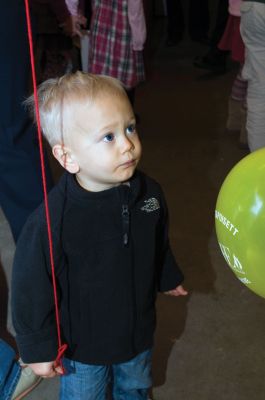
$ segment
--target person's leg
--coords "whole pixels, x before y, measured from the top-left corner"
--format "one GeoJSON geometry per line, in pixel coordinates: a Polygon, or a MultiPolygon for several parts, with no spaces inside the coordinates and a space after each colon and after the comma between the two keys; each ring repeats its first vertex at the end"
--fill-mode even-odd
{"type": "Polygon", "coordinates": [[[218,45],[219,41],[220,41],[225,29],[227,23],[228,17],[228,0],[219,0],[218,5],[216,19],[215,25],[211,35],[211,47],[215,49],[218,45]]]}
{"type": "Polygon", "coordinates": [[[21,369],[20,365],[16,362],[14,349],[9,346],[6,342],[0,339],[0,358],[1,362],[0,367],[0,399],[11,399],[12,394],[13,394],[15,389],[21,373],[21,369]]]}
{"type": "MultiPolygon", "coordinates": [[[[4,3],[1,9],[2,20],[0,30],[0,45],[1,51],[5,56],[5,61],[0,66],[1,103],[0,116],[0,205],[10,225],[15,241],[17,239],[24,223],[29,215],[43,200],[43,194],[40,167],[40,161],[36,130],[33,126],[22,104],[28,94],[30,78],[30,67],[24,0],[11,0],[4,3]]],[[[50,173],[47,167],[48,189],[52,186],[50,173]]]]}
{"type": "MultiPolygon", "coordinates": [[[[33,211],[43,200],[43,192],[40,165],[40,159],[37,144],[35,150],[32,144],[32,154],[26,154],[21,150],[14,148],[6,148],[2,147],[0,151],[0,205],[10,225],[13,236],[16,242],[24,224],[28,217],[33,211]]],[[[49,190],[51,187],[51,180],[49,171],[47,168],[48,186],[49,190]]]]}
{"type": "Polygon", "coordinates": [[[63,359],[63,364],[68,374],[61,376],[60,395],[60,400],[106,400],[107,392],[107,388],[109,381],[109,377],[110,367],[106,366],[89,365],[67,359],[63,359]]]}
{"type": "Polygon", "coordinates": [[[194,66],[200,68],[208,70],[215,73],[224,73],[226,69],[226,57],[228,52],[220,50],[218,47],[218,44],[222,36],[225,29],[228,18],[228,0],[219,0],[218,5],[216,21],[210,40],[210,47],[207,53],[203,56],[196,57],[194,61],[194,66]]]}
{"type": "Polygon", "coordinates": [[[247,82],[242,76],[242,66],[240,66],[239,71],[232,85],[231,93],[228,102],[228,117],[226,126],[229,131],[241,130],[241,120],[243,116],[242,107],[245,105],[246,101],[247,86],[247,82]]]}
{"type": "Polygon", "coordinates": [[[192,40],[204,43],[206,44],[208,39],[209,23],[209,11],[208,0],[190,0],[189,9],[189,33],[192,40]]]}
{"type": "Polygon", "coordinates": [[[152,385],[151,368],[152,354],[152,350],[148,350],[138,355],[138,356],[127,362],[119,364],[115,364],[112,366],[113,376],[113,400],[148,400],[148,392],[152,385]]]}
{"type": "Polygon", "coordinates": [[[241,9],[241,33],[246,48],[244,69],[242,73],[244,78],[248,80],[247,99],[247,122],[246,126],[250,151],[254,151],[265,146],[265,44],[264,40],[265,34],[265,4],[256,2],[243,2],[241,9]]]}
{"type": "Polygon", "coordinates": [[[184,21],[184,17],[182,5],[181,0],[166,0],[167,12],[167,44],[170,45],[174,45],[176,44],[182,39],[185,25],[184,21]]]}

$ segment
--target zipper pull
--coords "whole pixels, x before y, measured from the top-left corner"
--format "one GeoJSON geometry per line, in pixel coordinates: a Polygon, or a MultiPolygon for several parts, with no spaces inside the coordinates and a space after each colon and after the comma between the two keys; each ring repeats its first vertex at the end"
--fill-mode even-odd
{"type": "Polygon", "coordinates": [[[129,209],[128,205],[122,205],[122,213],[123,231],[123,242],[124,246],[127,246],[129,241],[129,218],[130,216],[129,209]]]}

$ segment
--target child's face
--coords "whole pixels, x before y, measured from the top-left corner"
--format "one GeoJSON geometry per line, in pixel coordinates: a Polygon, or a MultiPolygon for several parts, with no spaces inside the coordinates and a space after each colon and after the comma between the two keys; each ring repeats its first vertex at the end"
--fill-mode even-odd
{"type": "Polygon", "coordinates": [[[97,99],[93,106],[80,106],[76,108],[74,126],[69,145],[71,153],[78,165],[79,170],[76,174],[77,179],[81,186],[90,191],[99,191],[107,189],[126,181],[131,178],[140,159],[141,153],[141,146],[136,129],[134,113],[127,98],[112,98],[107,95],[103,98],[97,99]]]}

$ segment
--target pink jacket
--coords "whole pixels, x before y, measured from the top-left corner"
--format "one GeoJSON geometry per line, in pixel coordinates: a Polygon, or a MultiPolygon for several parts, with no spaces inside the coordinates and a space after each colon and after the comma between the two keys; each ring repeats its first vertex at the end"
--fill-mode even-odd
{"type": "MultiPolygon", "coordinates": [[[[133,50],[139,51],[143,50],[146,37],[146,27],[145,18],[142,0],[128,0],[128,18],[132,34],[132,42],[133,50]]],[[[80,4],[80,0],[66,0],[67,7],[72,15],[77,15],[80,4]]]]}
{"type": "Polygon", "coordinates": [[[240,9],[240,5],[241,7],[242,0],[229,0],[229,14],[235,16],[241,16],[240,9]]]}

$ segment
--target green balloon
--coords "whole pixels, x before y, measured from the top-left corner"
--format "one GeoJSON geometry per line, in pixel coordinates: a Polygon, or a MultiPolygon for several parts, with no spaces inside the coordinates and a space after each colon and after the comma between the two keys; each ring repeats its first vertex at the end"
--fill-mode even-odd
{"type": "Polygon", "coordinates": [[[240,161],[231,171],[226,178],[220,190],[217,200],[215,215],[215,219],[216,233],[221,251],[228,265],[243,284],[260,296],[265,297],[265,147],[250,154],[240,161]]]}

